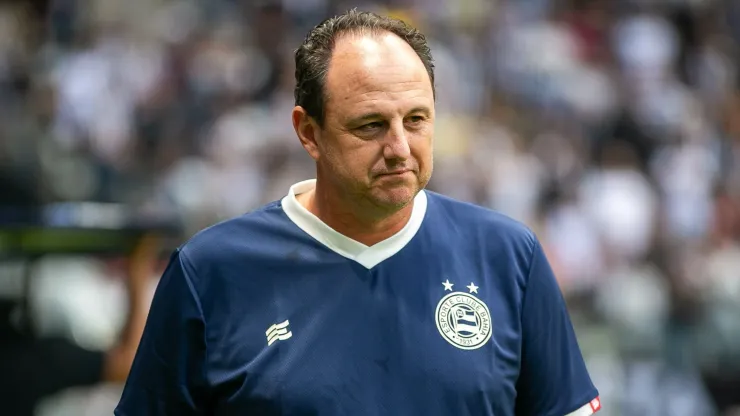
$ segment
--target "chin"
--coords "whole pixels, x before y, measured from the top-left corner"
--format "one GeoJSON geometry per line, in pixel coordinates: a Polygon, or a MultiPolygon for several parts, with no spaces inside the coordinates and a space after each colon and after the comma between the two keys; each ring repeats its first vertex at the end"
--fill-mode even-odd
{"type": "Polygon", "coordinates": [[[397,187],[390,189],[384,189],[376,191],[373,199],[377,205],[391,209],[399,209],[411,203],[418,192],[418,187],[407,186],[402,187],[397,187]]]}

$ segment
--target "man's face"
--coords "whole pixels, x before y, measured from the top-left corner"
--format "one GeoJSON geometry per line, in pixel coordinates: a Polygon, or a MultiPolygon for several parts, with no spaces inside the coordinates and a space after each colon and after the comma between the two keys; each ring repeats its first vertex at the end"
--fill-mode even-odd
{"type": "Polygon", "coordinates": [[[381,209],[398,209],[411,202],[416,194],[428,184],[432,171],[432,140],[434,128],[434,100],[431,82],[423,64],[411,47],[395,35],[385,34],[378,36],[347,36],[337,40],[325,83],[325,120],[323,128],[317,129],[316,140],[319,177],[332,183],[333,188],[347,196],[361,199],[381,209]]]}

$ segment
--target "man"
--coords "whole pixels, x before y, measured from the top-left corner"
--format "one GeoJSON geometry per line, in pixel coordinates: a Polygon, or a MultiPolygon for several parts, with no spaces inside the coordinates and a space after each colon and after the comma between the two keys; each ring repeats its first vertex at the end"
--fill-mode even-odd
{"type": "Polygon", "coordinates": [[[326,21],[314,28],[296,52],[296,105],[291,118],[301,144],[316,162],[317,179],[295,184],[284,199],[201,232],[175,252],[158,288],[141,344],[116,415],[453,415],[540,416],[591,415],[598,407],[598,393],[591,382],[580,353],[561,294],[536,237],[523,226],[494,212],[423,190],[432,173],[432,139],[434,127],[434,75],[430,51],[422,34],[400,22],[372,14],[352,11],[326,21]]]}

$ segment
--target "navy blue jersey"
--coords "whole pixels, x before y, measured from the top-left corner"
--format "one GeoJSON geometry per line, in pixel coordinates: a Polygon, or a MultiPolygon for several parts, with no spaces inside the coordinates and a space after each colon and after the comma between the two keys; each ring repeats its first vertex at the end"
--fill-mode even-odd
{"type": "Polygon", "coordinates": [[[295,195],[313,187],[312,180],[295,185],[287,197],[241,217],[218,224],[197,234],[174,253],[158,287],[141,343],[115,415],[124,416],[173,415],[309,415],[540,416],[589,415],[598,409],[598,394],[585,367],[560,290],[536,237],[524,226],[497,213],[426,191],[415,197],[413,214],[403,231],[369,248],[332,230],[298,203],[295,195]]]}

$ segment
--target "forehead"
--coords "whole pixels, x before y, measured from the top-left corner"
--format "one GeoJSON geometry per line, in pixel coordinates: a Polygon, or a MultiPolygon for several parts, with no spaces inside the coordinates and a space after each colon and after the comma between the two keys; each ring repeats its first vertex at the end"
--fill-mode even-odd
{"type": "Polygon", "coordinates": [[[327,113],[332,112],[344,113],[394,104],[398,106],[411,105],[417,106],[422,105],[433,106],[433,93],[430,79],[424,65],[413,49],[402,39],[390,33],[384,33],[376,35],[346,35],[337,40],[327,74],[325,87],[327,113]]]}

